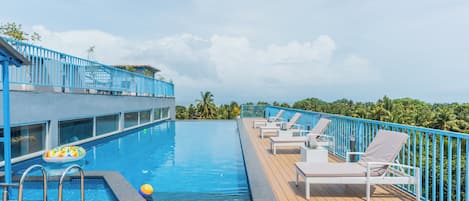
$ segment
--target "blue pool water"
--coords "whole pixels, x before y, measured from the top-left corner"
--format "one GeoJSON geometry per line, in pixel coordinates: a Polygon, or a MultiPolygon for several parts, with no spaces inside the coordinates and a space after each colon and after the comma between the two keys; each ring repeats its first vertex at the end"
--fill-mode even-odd
{"type": "MultiPolygon", "coordinates": [[[[137,190],[141,184],[149,183],[155,188],[154,200],[191,200],[250,200],[250,196],[240,143],[235,121],[175,121],[165,122],[127,134],[93,143],[84,145],[87,150],[86,159],[80,163],[85,171],[95,170],[100,171],[110,170],[119,171],[137,190]]],[[[63,167],[55,165],[44,164],[50,173],[60,173],[63,167]]],[[[28,165],[23,164],[16,168],[18,174],[28,165]]],[[[27,163],[44,163],[40,158],[27,163]]]]}
{"type": "MultiPolygon", "coordinates": [[[[103,179],[86,179],[85,192],[85,200],[88,201],[117,201],[117,200],[111,190],[108,186],[103,179]]],[[[43,195],[43,191],[42,182],[25,182],[23,194],[23,201],[42,201],[43,195]]],[[[74,200],[79,200],[81,196],[80,187],[80,181],[75,179],[70,182],[64,182],[63,189],[64,189],[63,196],[63,201],[74,200]]],[[[58,200],[58,181],[52,181],[48,183],[48,200],[58,200]]],[[[12,197],[10,199],[16,200],[18,195],[17,188],[13,188],[11,193],[12,197]]]]}

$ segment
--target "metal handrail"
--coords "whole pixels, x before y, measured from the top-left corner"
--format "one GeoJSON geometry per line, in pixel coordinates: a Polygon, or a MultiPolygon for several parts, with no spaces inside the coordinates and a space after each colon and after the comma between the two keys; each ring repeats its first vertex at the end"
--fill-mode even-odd
{"type": "Polygon", "coordinates": [[[18,201],[22,201],[23,197],[23,184],[26,177],[28,173],[32,170],[36,168],[40,168],[43,176],[43,199],[46,201],[47,199],[47,176],[46,169],[41,165],[35,164],[37,165],[33,165],[26,169],[25,171],[22,175],[20,179],[19,185],[18,196],[18,201]]]}
{"type": "Polygon", "coordinates": [[[0,186],[3,186],[4,189],[3,194],[3,201],[7,201],[8,199],[8,187],[16,187],[20,184],[14,183],[0,183],[0,186]]]}
{"type": "Polygon", "coordinates": [[[63,180],[68,172],[73,169],[78,169],[80,174],[80,181],[81,197],[81,201],[84,201],[84,172],[82,168],[78,165],[77,164],[73,164],[65,169],[62,174],[60,178],[59,184],[58,195],[58,201],[62,201],[63,182],[63,180]]]}

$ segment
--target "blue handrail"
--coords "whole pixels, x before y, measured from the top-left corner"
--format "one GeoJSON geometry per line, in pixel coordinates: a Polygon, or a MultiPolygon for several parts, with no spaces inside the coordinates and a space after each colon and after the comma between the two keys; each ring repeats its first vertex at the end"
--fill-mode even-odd
{"type": "Polygon", "coordinates": [[[118,94],[145,96],[151,96],[174,97],[174,84],[145,76],[141,74],[131,72],[93,61],[81,58],[13,39],[0,36],[22,54],[31,61],[31,65],[26,66],[22,68],[10,68],[10,84],[29,85],[35,87],[42,87],[61,88],[63,92],[68,91],[76,91],[77,89],[86,90],[106,91],[118,94]]]}
{"type": "MultiPolygon", "coordinates": [[[[320,118],[327,118],[333,120],[329,127],[325,132],[326,135],[330,135],[335,137],[335,145],[331,151],[338,156],[345,159],[346,152],[351,151],[357,151],[361,152],[365,151],[367,147],[374,137],[379,129],[385,129],[407,133],[409,137],[407,144],[403,147],[398,157],[399,163],[421,168],[422,200],[467,200],[469,191],[469,159],[468,134],[407,125],[370,120],[325,113],[272,106],[242,105],[241,117],[264,117],[276,114],[280,109],[284,110],[282,117],[284,119],[290,119],[296,112],[303,114],[298,122],[304,126],[312,128],[320,118]],[[355,146],[351,147],[350,139],[355,138],[355,146]],[[261,112],[264,116],[259,115],[261,112]]],[[[410,193],[415,194],[415,188],[411,185],[396,185],[400,188],[410,193]]]]}

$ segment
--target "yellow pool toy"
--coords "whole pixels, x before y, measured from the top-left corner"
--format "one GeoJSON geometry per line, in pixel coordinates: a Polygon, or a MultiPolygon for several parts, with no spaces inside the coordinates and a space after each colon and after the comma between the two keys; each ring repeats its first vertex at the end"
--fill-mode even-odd
{"type": "Polygon", "coordinates": [[[43,155],[43,160],[47,162],[54,163],[65,163],[80,160],[86,155],[86,150],[83,148],[79,146],[61,146],[63,147],[59,147],[46,151],[43,155]]]}

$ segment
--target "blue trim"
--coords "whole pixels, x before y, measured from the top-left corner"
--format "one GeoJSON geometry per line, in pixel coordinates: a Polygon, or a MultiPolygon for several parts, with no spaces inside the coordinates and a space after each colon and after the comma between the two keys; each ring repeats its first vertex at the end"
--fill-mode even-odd
{"type": "Polygon", "coordinates": [[[5,60],[2,63],[2,77],[5,82],[3,82],[3,89],[2,93],[3,97],[3,118],[4,124],[3,131],[4,135],[3,139],[4,145],[4,165],[5,179],[5,183],[12,183],[11,166],[11,140],[10,117],[10,109],[9,86],[9,61],[5,60]]]}
{"type": "MultiPolygon", "coordinates": [[[[4,40],[25,57],[32,61],[27,69],[11,69],[12,73],[17,76],[11,77],[10,83],[47,87],[60,87],[66,89],[87,89],[123,93],[121,92],[130,93],[142,96],[153,96],[174,97],[174,84],[172,83],[156,79],[137,73],[130,72],[126,70],[73,56],[45,48],[9,38],[0,36],[4,40]]],[[[20,64],[15,61],[10,61],[10,64],[20,64]]]]}

